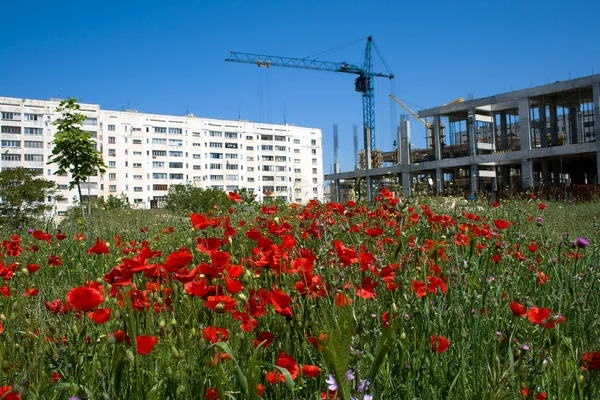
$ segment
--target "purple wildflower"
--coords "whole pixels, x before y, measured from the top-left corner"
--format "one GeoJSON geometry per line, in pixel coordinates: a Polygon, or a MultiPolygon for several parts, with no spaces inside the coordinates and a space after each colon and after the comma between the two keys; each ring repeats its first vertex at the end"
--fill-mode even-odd
{"type": "Polygon", "coordinates": [[[589,242],[584,238],[580,237],[576,239],[573,245],[574,247],[583,248],[589,246],[589,242]]]}

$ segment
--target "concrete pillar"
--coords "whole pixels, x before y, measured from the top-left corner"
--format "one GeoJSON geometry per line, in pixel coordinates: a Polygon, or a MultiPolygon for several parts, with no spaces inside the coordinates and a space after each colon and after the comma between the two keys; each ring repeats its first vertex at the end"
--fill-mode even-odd
{"type": "MultiPolygon", "coordinates": [[[[372,151],[371,147],[372,145],[370,135],[370,129],[366,124],[364,127],[364,133],[365,155],[365,163],[367,174],[371,169],[371,151],[372,151]]],[[[371,176],[367,175],[365,179],[366,189],[366,197],[367,201],[372,201],[372,180],[371,176]]]]}
{"type": "Polygon", "coordinates": [[[542,168],[542,182],[543,186],[550,186],[551,184],[550,171],[550,165],[549,161],[544,160],[541,164],[542,168]]]}
{"type": "Polygon", "coordinates": [[[534,182],[533,179],[533,164],[532,160],[528,158],[521,159],[521,172],[522,186],[524,189],[532,187],[534,182]]]}
{"type": "Polygon", "coordinates": [[[596,183],[599,184],[600,184],[600,151],[597,151],[596,154],[596,183]]]}
{"type": "Polygon", "coordinates": [[[335,199],[333,199],[331,200],[337,202],[335,203],[340,203],[341,199],[340,198],[340,180],[338,179],[339,180],[335,180],[335,199]]]}
{"type": "Polygon", "coordinates": [[[579,135],[578,112],[578,108],[571,107],[569,110],[570,140],[571,139],[569,143],[571,144],[575,144],[579,143],[579,135]]]}
{"type": "Polygon", "coordinates": [[[593,91],[594,113],[594,134],[596,140],[600,140],[600,82],[594,82],[592,86],[593,91]]]}
{"type": "Polygon", "coordinates": [[[551,141],[551,145],[556,147],[559,143],[558,142],[558,122],[557,107],[555,102],[553,101],[550,105],[550,121],[551,141]]]}
{"type": "Polygon", "coordinates": [[[411,139],[410,122],[407,118],[406,120],[400,120],[400,127],[399,150],[400,151],[399,158],[399,163],[402,165],[407,165],[411,164],[411,148],[410,150],[411,143],[411,139]]]}
{"type": "Polygon", "coordinates": [[[518,131],[520,142],[520,150],[531,150],[531,139],[530,116],[530,104],[528,98],[522,98],[518,100],[519,116],[519,126],[518,131]]]}
{"type": "Polygon", "coordinates": [[[433,121],[433,139],[432,137],[433,148],[434,160],[442,160],[441,143],[441,123],[440,114],[434,116],[433,121]]]}
{"type": "Polygon", "coordinates": [[[469,156],[473,156],[477,155],[477,149],[476,144],[477,140],[476,133],[477,135],[476,128],[476,114],[474,109],[469,109],[468,113],[467,124],[467,132],[468,154],[469,156]]]}
{"type": "Polygon", "coordinates": [[[441,168],[436,168],[435,175],[436,173],[436,191],[437,193],[441,193],[443,192],[444,184],[443,172],[441,168]]]}
{"type": "Polygon", "coordinates": [[[479,175],[478,170],[478,165],[473,163],[470,167],[469,178],[469,189],[471,193],[474,193],[478,191],[478,179],[479,175]]]}
{"type": "Polygon", "coordinates": [[[553,184],[555,186],[561,186],[561,182],[560,173],[561,173],[560,168],[560,164],[558,160],[554,160],[552,164],[553,184]]]}
{"type": "Polygon", "coordinates": [[[412,173],[410,172],[403,172],[405,173],[401,173],[402,187],[403,196],[408,197],[412,195],[412,173]]]}
{"type": "Polygon", "coordinates": [[[507,116],[505,112],[500,113],[500,120],[501,142],[501,150],[505,151],[509,149],[508,139],[507,124],[507,116]]]}
{"type": "Polygon", "coordinates": [[[547,133],[548,129],[547,130],[546,109],[546,104],[542,102],[539,106],[540,138],[541,147],[544,148],[548,147],[547,133]]]}

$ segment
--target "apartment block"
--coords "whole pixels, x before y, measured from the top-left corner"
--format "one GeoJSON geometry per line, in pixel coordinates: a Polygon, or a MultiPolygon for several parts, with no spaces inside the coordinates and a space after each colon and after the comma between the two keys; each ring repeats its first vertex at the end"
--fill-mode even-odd
{"type": "MultiPolygon", "coordinates": [[[[106,172],[90,178],[82,188],[83,196],[126,196],[132,205],[141,208],[148,208],[163,201],[172,184],[190,184],[200,187],[230,191],[245,188],[254,193],[259,201],[269,197],[303,203],[313,199],[323,200],[322,133],[320,129],[283,125],[199,118],[192,115],[178,116],[151,114],[134,111],[120,111],[102,110],[99,105],[81,103],[81,111],[87,118],[82,127],[96,140],[107,167],[106,172]]],[[[63,199],[56,202],[57,214],[62,215],[77,198],[76,190],[68,190],[69,176],[55,176],[56,165],[46,165],[50,156],[56,127],[52,124],[61,115],[55,111],[60,102],[57,98],[46,101],[0,97],[0,110],[1,152],[0,169],[13,168],[20,166],[32,169],[55,181],[63,199]]]]}

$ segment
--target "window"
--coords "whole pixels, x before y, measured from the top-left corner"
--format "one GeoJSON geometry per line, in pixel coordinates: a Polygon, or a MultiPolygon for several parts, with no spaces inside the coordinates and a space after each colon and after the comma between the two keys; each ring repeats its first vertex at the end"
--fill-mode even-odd
{"type": "Polygon", "coordinates": [[[167,143],[167,139],[156,138],[152,138],[152,144],[159,145],[166,145],[167,143]]]}
{"type": "Polygon", "coordinates": [[[116,150],[114,149],[108,149],[108,155],[110,156],[114,156],[112,157],[116,156],[116,150]]]}
{"type": "Polygon", "coordinates": [[[19,140],[1,140],[1,145],[2,147],[17,148],[21,148],[21,141],[19,140]]]}
{"type": "Polygon", "coordinates": [[[138,155],[136,156],[141,156],[142,154],[142,152],[140,151],[133,151],[133,155],[135,156],[138,155]]]}
{"type": "Polygon", "coordinates": [[[43,161],[43,155],[37,154],[25,154],[24,156],[24,160],[26,161],[41,162],[43,161]]]}
{"type": "Polygon", "coordinates": [[[293,171],[296,173],[301,173],[301,169],[299,168],[297,168],[293,171]]]}
{"type": "Polygon", "coordinates": [[[227,164],[226,167],[227,170],[237,170],[239,169],[239,165],[235,164],[227,164]]]}
{"type": "Polygon", "coordinates": [[[209,131],[209,136],[212,137],[222,137],[222,132],[216,131],[209,131]]]}
{"type": "Polygon", "coordinates": [[[115,168],[116,166],[116,161],[109,161],[108,166],[110,168],[115,168]]]}
{"type": "Polygon", "coordinates": [[[317,174],[317,168],[312,168],[312,172],[313,174],[317,174]]]}
{"type": "Polygon", "coordinates": [[[213,159],[223,159],[223,154],[221,153],[210,153],[210,158],[213,159]]]}
{"type": "Polygon", "coordinates": [[[247,171],[251,172],[254,171],[254,167],[247,167],[247,171]]]}
{"type": "Polygon", "coordinates": [[[174,134],[181,135],[182,133],[182,129],[180,128],[168,128],[168,133],[170,134],[174,134]]]}
{"type": "Polygon", "coordinates": [[[181,151],[169,151],[169,157],[183,157],[183,152],[181,151]]]}
{"type": "Polygon", "coordinates": [[[222,165],[220,164],[211,163],[210,165],[210,169],[213,170],[220,170],[222,169],[222,165]]]}
{"type": "Polygon", "coordinates": [[[116,180],[116,173],[109,173],[109,180],[116,180]]]}
{"type": "Polygon", "coordinates": [[[97,118],[89,118],[89,117],[84,121],[83,121],[82,125],[90,125],[92,126],[97,125],[97,118]]]}
{"type": "Polygon", "coordinates": [[[317,159],[315,158],[312,159],[312,164],[315,165],[317,164],[317,159]]]}
{"type": "Polygon", "coordinates": [[[277,135],[274,137],[275,141],[285,141],[285,136],[277,136],[277,135]]]}
{"type": "Polygon", "coordinates": [[[248,177],[247,180],[249,182],[254,182],[255,180],[255,178],[253,177],[248,177]]]}
{"type": "Polygon", "coordinates": [[[64,184],[59,184],[58,186],[57,184],[57,189],[62,190],[68,190],[68,185],[64,184]]]}
{"type": "Polygon", "coordinates": [[[274,167],[270,165],[263,165],[262,167],[262,171],[274,171],[274,167]]]}
{"type": "Polygon", "coordinates": [[[142,164],[140,163],[133,163],[133,168],[141,168],[142,166],[142,164]]]}
{"type": "Polygon", "coordinates": [[[154,132],[157,133],[166,133],[167,131],[167,129],[163,127],[154,127],[154,132]]]}
{"type": "Polygon", "coordinates": [[[19,127],[6,126],[2,126],[0,130],[2,132],[0,133],[13,134],[21,134],[21,128],[19,127]]]}
{"type": "Polygon", "coordinates": [[[142,140],[140,139],[133,139],[133,144],[142,144],[142,140]]]}
{"type": "Polygon", "coordinates": [[[275,146],[275,151],[284,152],[286,151],[286,146],[275,146]]]}
{"type": "Polygon", "coordinates": [[[21,155],[19,154],[2,154],[1,159],[3,161],[21,161],[21,155]]]}
{"type": "Polygon", "coordinates": [[[262,162],[263,161],[273,161],[274,159],[274,157],[273,156],[263,155],[261,157],[262,162]]]}
{"type": "Polygon", "coordinates": [[[300,149],[294,149],[294,153],[297,153],[295,154],[300,153],[300,149]]]}
{"type": "Polygon", "coordinates": [[[288,159],[284,156],[275,156],[275,161],[278,162],[286,162],[287,160],[288,159]]]}
{"type": "Polygon", "coordinates": [[[276,186],[275,189],[276,192],[283,192],[287,191],[287,186],[276,186]]]}
{"type": "Polygon", "coordinates": [[[284,166],[276,166],[276,171],[279,172],[284,172],[286,171],[286,167],[284,166]]]}
{"type": "Polygon", "coordinates": [[[108,131],[115,131],[115,125],[113,124],[109,124],[108,127],[108,131]]]}
{"type": "Polygon", "coordinates": [[[261,135],[261,140],[270,141],[274,140],[273,139],[273,135],[261,135]]]}
{"type": "Polygon", "coordinates": [[[316,139],[311,139],[311,145],[314,146],[316,145],[316,139]]]}
{"type": "Polygon", "coordinates": [[[177,173],[173,173],[169,175],[169,178],[172,179],[179,180],[183,180],[183,174],[177,173]]]}
{"type": "Polygon", "coordinates": [[[116,192],[117,190],[116,185],[109,185],[109,192],[116,192]]]}
{"type": "Polygon", "coordinates": [[[225,156],[226,159],[238,159],[238,154],[236,154],[226,153],[225,156]]]}
{"type": "Polygon", "coordinates": [[[237,175],[226,175],[226,180],[231,181],[237,181],[239,180],[239,176],[237,175]]]}
{"type": "Polygon", "coordinates": [[[210,142],[209,145],[210,148],[222,148],[224,144],[215,142],[210,142]]]}
{"type": "Polygon", "coordinates": [[[254,150],[253,146],[247,146],[247,150],[252,151],[254,150]]]}
{"type": "Polygon", "coordinates": [[[31,128],[25,127],[24,130],[24,134],[27,135],[43,135],[43,129],[41,128],[31,128]]]}
{"type": "Polygon", "coordinates": [[[201,135],[201,133],[199,132],[194,132],[193,131],[192,136],[196,137],[200,137],[201,135]]]}
{"type": "Polygon", "coordinates": [[[295,144],[300,144],[300,139],[294,139],[293,142],[295,144]]]}
{"type": "Polygon", "coordinates": [[[237,133],[233,132],[225,132],[225,138],[233,139],[237,139],[238,135],[237,133]]]}
{"type": "Polygon", "coordinates": [[[109,135],[108,139],[108,143],[111,144],[116,144],[116,140],[115,137],[110,137],[109,135]]]}
{"type": "Polygon", "coordinates": [[[318,184],[318,178],[312,178],[312,183],[314,184],[318,184]]]}
{"type": "Polygon", "coordinates": [[[165,164],[165,162],[153,161],[152,164],[153,167],[156,168],[164,168],[165,164]]]}
{"type": "Polygon", "coordinates": [[[294,163],[299,163],[302,161],[299,159],[294,159],[294,163]]]}
{"type": "Polygon", "coordinates": [[[193,169],[196,170],[201,170],[201,165],[193,165],[193,169]]]}
{"type": "Polygon", "coordinates": [[[6,112],[2,112],[1,114],[2,120],[20,120],[20,113],[6,112]]]}
{"type": "Polygon", "coordinates": [[[133,175],[133,179],[135,180],[139,180],[143,179],[143,176],[141,175],[133,175]]]}
{"type": "Polygon", "coordinates": [[[223,181],[223,175],[210,175],[210,179],[214,181],[223,181]]]}
{"type": "Polygon", "coordinates": [[[311,153],[312,155],[316,155],[317,154],[317,150],[315,149],[311,149],[311,153]]]}
{"type": "Polygon", "coordinates": [[[317,187],[313,187],[313,193],[316,194],[318,193],[318,188],[317,187]]]}
{"type": "Polygon", "coordinates": [[[181,162],[170,162],[169,164],[169,168],[176,168],[178,169],[183,168],[183,163],[181,162]]]}
{"type": "Polygon", "coordinates": [[[153,179],[167,179],[167,174],[165,173],[153,173],[153,179]]]}
{"type": "Polygon", "coordinates": [[[252,156],[248,156],[247,159],[247,161],[254,161],[254,157],[252,156]]]}
{"type": "Polygon", "coordinates": [[[141,187],[135,187],[133,188],[134,192],[142,192],[143,190],[143,188],[141,187]]]}
{"type": "Polygon", "coordinates": [[[158,191],[164,191],[168,190],[168,185],[161,184],[155,185],[157,184],[153,185],[153,190],[158,191]]]}
{"type": "Polygon", "coordinates": [[[246,138],[246,140],[253,140],[253,136],[251,135],[247,135],[246,138]]]}
{"type": "Polygon", "coordinates": [[[169,139],[169,146],[174,146],[179,147],[183,145],[183,141],[179,139],[169,139]]]}
{"type": "Polygon", "coordinates": [[[261,148],[263,151],[271,151],[273,150],[273,146],[271,145],[262,145],[261,148]]]}
{"type": "Polygon", "coordinates": [[[192,158],[195,159],[200,159],[201,157],[201,155],[199,154],[193,154],[192,158]]]}
{"type": "Polygon", "coordinates": [[[41,141],[29,141],[25,140],[24,143],[24,147],[27,148],[43,148],[43,142],[41,141]]]}
{"type": "Polygon", "coordinates": [[[26,114],[28,113],[24,114],[24,119],[27,121],[38,121],[42,119],[42,115],[38,114],[26,114]]]}
{"type": "Polygon", "coordinates": [[[229,149],[236,149],[238,148],[238,144],[236,143],[226,143],[225,147],[229,149]]]}
{"type": "Polygon", "coordinates": [[[152,156],[155,157],[165,157],[167,154],[167,152],[163,150],[153,150],[152,152],[152,156]]]}

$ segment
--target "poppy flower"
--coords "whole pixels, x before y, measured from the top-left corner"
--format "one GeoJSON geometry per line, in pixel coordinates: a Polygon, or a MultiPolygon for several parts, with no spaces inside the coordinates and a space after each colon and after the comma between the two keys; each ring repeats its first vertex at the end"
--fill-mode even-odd
{"type": "Polygon", "coordinates": [[[527,315],[529,322],[534,323],[539,325],[543,325],[547,322],[549,317],[551,313],[551,310],[547,308],[542,308],[532,307],[527,311],[527,315]]]}
{"type": "Polygon", "coordinates": [[[219,395],[218,391],[214,388],[208,388],[205,395],[205,399],[208,400],[217,400],[219,399],[219,395]]]}
{"type": "Polygon", "coordinates": [[[432,351],[437,353],[441,353],[445,352],[448,348],[449,344],[449,340],[446,338],[441,336],[433,335],[430,338],[430,340],[432,351]]]}
{"type": "Polygon", "coordinates": [[[371,298],[375,298],[376,294],[374,291],[377,286],[378,286],[379,282],[372,282],[371,277],[367,276],[362,281],[361,285],[356,292],[356,296],[366,299],[371,298]]]}
{"type": "Polygon", "coordinates": [[[257,337],[257,339],[253,340],[253,345],[255,348],[259,346],[262,342],[265,342],[263,346],[263,349],[267,347],[272,343],[274,339],[274,335],[270,332],[261,332],[257,337]]]}
{"type": "Polygon", "coordinates": [[[423,282],[415,280],[413,280],[411,284],[411,290],[416,293],[417,298],[421,298],[425,296],[427,292],[426,284],[423,282]]]}
{"type": "Polygon", "coordinates": [[[384,230],[380,228],[369,228],[365,230],[365,234],[366,234],[371,237],[377,237],[383,234],[384,230]]]}
{"type": "Polygon", "coordinates": [[[525,306],[515,301],[514,301],[509,306],[513,315],[518,316],[526,316],[527,314],[527,310],[525,306]]]}
{"type": "Polygon", "coordinates": [[[204,305],[208,308],[216,312],[221,313],[227,312],[236,306],[236,300],[228,296],[208,296],[206,300],[204,301],[204,305]]]}
{"type": "Polygon", "coordinates": [[[66,298],[69,303],[75,308],[81,311],[86,312],[91,311],[99,305],[104,301],[104,297],[101,292],[93,288],[83,286],[81,287],[76,287],[70,290],[67,294],[66,298]]]}
{"type": "MultiPolygon", "coordinates": [[[[537,393],[534,398],[536,400],[544,400],[548,397],[547,396],[546,392],[540,392],[542,393],[537,393]]],[[[521,390],[521,394],[526,397],[529,396],[529,390],[528,388],[524,388],[521,390]]]]}
{"type": "Polygon", "coordinates": [[[304,365],[301,370],[303,375],[313,378],[319,376],[321,371],[319,367],[318,366],[310,365],[304,365]]]}
{"type": "Polygon", "coordinates": [[[28,272],[32,274],[36,272],[40,269],[40,266],[34,263],[30,263],[32,264],[27,264],[27,268],[28,272]]]}
{"type": "Polygon", "coordinates": [[[4,386],[0,387],[0,398],[3,400],[21,400],[21,397],[12,391],[12,386],[4,386]]]}
{"type": "MultiPolygon", "coordinates": [[[[292,379],[295,380],[299,374],[300,369],[294,358],[287,354],[282,351],[280,351],[279,355],[276,361],[275,365],[279,367],[284,368],[288,371],[292,379]]],[[[273,384],[286,381],[284,375],[278,372],[270,372],[267,376],[267,380],[273,384]]]]}
{"type": "Polygon", "coordinates": [[[50,254],[47,263],[48,265],[57,267],[62,265],[62,261],[60,257],[55,255],[50,254]]]}
{"type": "Polygon", "coordinates": [[[87,253],[88,255],[95,254],[99,254],[97,255],[104,254],[110,254],[108,246],[106,242],[100,241],[102,240],[98,237],[95,243],[92,247],[88,249],[87,253]]]}
{"type": "Polygon", "coordinates": [[[546,205],[543,203],[539,203],[538,206],[539,209],[542,210],[546,208],[546,205]]]}
{"type": "Polygon", "coordinates": [[[509,221],[501,220],[494,220],[494,225],[499,229],[506,229],[510,226],[510,222],[509,221]]]}
{"type": "Polygon", "coordinates": [[[90,318],[97,324],[101,324],[105,323],[109,321],[111,316],[111,308],[102,308],[104,309],[99,309],[89,313],[86,315],[90,318]]]}
{"type": "Polygon", "coordinates": [[[233,201],[236,202],[241,202],[241,196],[237,193],[233,192],[229,192],[228,195],[228,199],[233,201]]]}
{"type": "Polygon", "coordinates": [[[211,225],[209,221],[204,214],[189,214],[193,229],[198,229],[203,230],[207,228],[207,227],[211,225]]]}
{"type": "Polygon", "coordinates": [[[206,327],[203,331],[203,335],[206,340],[211,343],[226,341],[229,337],[229,331],[225,328],[210,327],[206,327]]]}
{"type": "Polygon", "coordinates": [[[42,241],[46,241],[47,243],[51,244],[51,240],[52,236],[51,234],[44,233],[44,232],[40,230],[36,230],[32,235],[35,239],[42,241]]]}
{"type": "Polygon", "coordinates": [[[23,295],[24,297],[37,296],[39,292],[39,289],[35,288],[28,288],[23,295]]]}
{"type": "Polygon", "coordinates": [[[144,355],[150,353],[150,352],[153,348],[158,340],[158,338],[157,337],[149,336],[137,336],[136,339],[136,350],[139,355],[144,355]]]}
{"type": "Polygon", "coordinates": [[[442,293],[446,293],[447,289],[447,287],[443,280],[435,276],[427,276],[427,278],[429,283],[428,288],[428,292],[434,294],[436,293],[439,287],[442,293]]]}
{"type": "Polygon", "coordinates": [[[276,312],[277,313],[284,316],[289,319],[293,318],[292,317],[292,311],[290,305],[289,305],[291,301],[291,297],[281,290],[277,289],[271,291],[270,296],[271,302],[273,305],[276,312]]]}
{"type": "Polygon", "coordinates": [[[0,289],[0,294],[4,296],[5,297],[9,297],[11,296],[10,289],[6,286],[2,286],[0,289]]]}
{"type": "Polygon", "coordinates": [[[587,352],[582,356],[582,360],[584,367],[585,367],[589,370],[600,370],[600,352],[587,352]]]}

